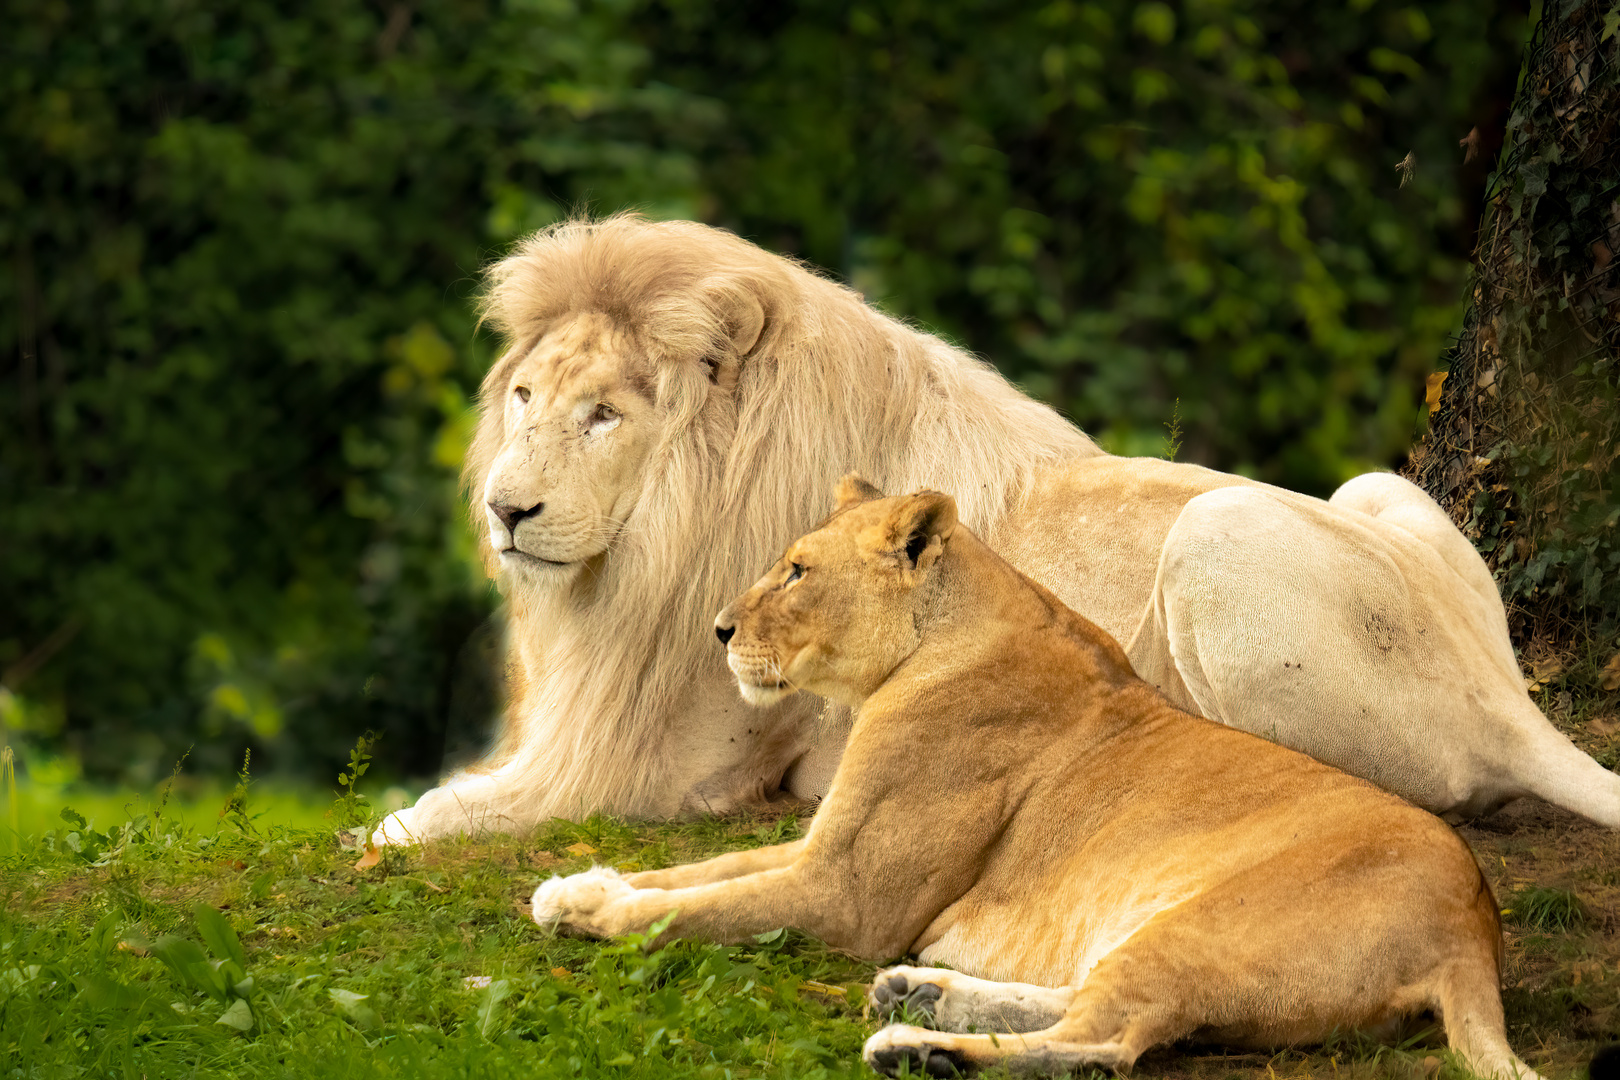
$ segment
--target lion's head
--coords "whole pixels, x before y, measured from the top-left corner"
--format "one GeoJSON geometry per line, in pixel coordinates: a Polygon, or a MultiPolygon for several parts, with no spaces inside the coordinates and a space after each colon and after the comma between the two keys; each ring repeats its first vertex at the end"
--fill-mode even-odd
{"type": "Polygon", "coordinates": [[[835,512],[819,528],[795,541],[765,576],[717,616],[715,627],[744,698],[764,706],[800,689],[849,705],[858,705],[917,648],[933,570],[957,526],[957,507],[952,497],[929,490],[889,499],[853,473],[839,482],[835,512]]]}
{"type": "Polygon", "coordinates": [[[598,223],[572,222],[538,236],[491,272],[490,315],[513,344],[493,366],[482,387],[480,426],[468,459],[467,479],[474,515],[485,538],[485,563],[509,585],[542,587],[565,584],[612,549],[641,503],[650,477],[668,470],[649,468],[651,457],[677,435],[689,441],[692,427],[736,386],[740,361],[757,343],[766,322],[760,279],[732,272],[713,254],[744,246],[736,238],[683,223],[652,225],[633,218],[617,218],[598,223]],[[634,259],[623,249],[629,239],[640,243],[634,259]]]}
{"type": "Polygon", "coordinates": [[[663,421],[655,396],[655,370],[632,336],[605,314],[587,311],[563,320],[502,370],[502,405],[490,415],[501,427],[501,445],[476,496],[482,500],[490,548],[504,574],[521,574],[528,580],[560,579],[575,573],[610,547],[635,503],[649,450],[660,440],[663,421]]]}

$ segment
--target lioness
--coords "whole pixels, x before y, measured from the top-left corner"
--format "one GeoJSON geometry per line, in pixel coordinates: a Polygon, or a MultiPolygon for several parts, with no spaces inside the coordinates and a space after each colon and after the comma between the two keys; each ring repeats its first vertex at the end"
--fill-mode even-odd
{"type": "Polygon", "coordinates": [[[1120,645],[959,526],[954,500],[931,490],[893,499],[846,477],[832,518],[798,542],[714,624],[744,696],[762,704],[803,689],[856,708],[855,727],[827,798],[802,841],[623,878],[603,868],[545,882],[534,895],[533,918],[607,936],[642,930],[675,911],[668,934],[735,941],[785,924],[871,959],[913,952],[957,971],[898,966],[879,973],[869,996],[883,1010],[905,1004],[930,1015],[939,1030],[892,1024],[867,1041],[866,1061],[891,1075],[906,1061],[934,1076],[1002,1062],[1051,1072],[1093,1066],[1127,1070],[1147,1047],[1188,1036],[1243,1047],[1318,1041],[1338,1030],[1390,1031],[1405,1016],[1431,1009],[1444,1021],[1450,1044],[1480,1076],[1535,1076],[1507,1045],[1497,984],[1502,942],[1495,899],[1466,846],[1437,818],[1373,786],[1295,752],[1180,711],[1134,673],[1120,645]]]}

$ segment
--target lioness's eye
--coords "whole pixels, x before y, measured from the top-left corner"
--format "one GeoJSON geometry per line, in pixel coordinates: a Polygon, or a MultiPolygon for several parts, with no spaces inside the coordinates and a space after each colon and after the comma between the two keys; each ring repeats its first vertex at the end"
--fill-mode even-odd
{"type": "Polygon", "coordinates": [[[605,403],[599,403],[593,412],[591,419],[591,423],[605,423],[615,419],[620,415],[613,407],[605,403]]]}
{"type": "Polygon", "coordinates": [[[799,564],[790,563],[791,571],[785,580],[784,585],[790,584],[798,580],[803,576],[805,568],[799,564]]]}
{"type": "Polygon", "coordinates": [[[526,404],[530,401],[531,391],[526,387],[518,386],[514,392],[520,402],[526,404]]]}

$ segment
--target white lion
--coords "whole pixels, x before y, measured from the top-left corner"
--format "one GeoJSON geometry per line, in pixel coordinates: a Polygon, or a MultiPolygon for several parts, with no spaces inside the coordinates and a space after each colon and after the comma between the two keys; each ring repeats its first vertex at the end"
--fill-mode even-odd
{"type": "Polygon", "coordinates": [[[1348,482],[1326,502],[1191,465],[1107,455],[1050,409],[1023,396],[984,362],[878,312],[853,292],[722,230],[624,215],[558,225],[536,234],[490,271],[485,313],[511,344],[486,377],[465,474],[486,563],[509,603],[508,699],[502,733],[491,756],[385,821],[378,838],[395,843],[462,832],[511,831],[596,811],[653,818],[766,806],[822,795],[840,756],[847,725],[797,697],[761,711],[741,703],[710,629],[713,614],[827,512],[824,492],[853,469],[888,491],[931,487],[956,493],[963,520],[1015,565],[1124,643],[1134,666],[1180,706],[1296,748],[1444,814],[1478,815],[1529,793],[1620,828],[1620,782],[1551,727],[1524,691],[1498,594],[1484,564],[1431,499],[1399,477],[1375,473],[1348,482]]]}

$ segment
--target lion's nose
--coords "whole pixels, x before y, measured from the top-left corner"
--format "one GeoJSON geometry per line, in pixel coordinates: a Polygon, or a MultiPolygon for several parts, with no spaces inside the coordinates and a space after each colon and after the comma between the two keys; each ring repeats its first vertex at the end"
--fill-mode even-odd
{"type": "Polygon", "coordinates": [[[724,620],[717,620],[715,626],[715,632],[718,639],[722,645],[727,645],[732,638],[735,632],[735,626],[726,624],[724,620]]]}
{"type": "Polygon", "coordinates": [[[493,502],[489,502],[488,506],[492,513],[499,519],[509,532],[515,530],[517,524],[526,518],[537,516],[543,511],[544,502],[538,502],[527,508],[493,502]]]}

